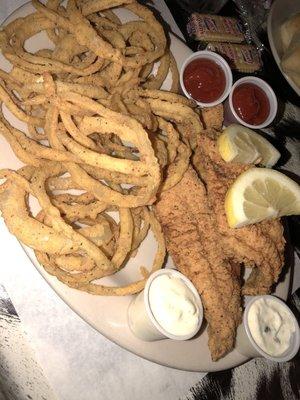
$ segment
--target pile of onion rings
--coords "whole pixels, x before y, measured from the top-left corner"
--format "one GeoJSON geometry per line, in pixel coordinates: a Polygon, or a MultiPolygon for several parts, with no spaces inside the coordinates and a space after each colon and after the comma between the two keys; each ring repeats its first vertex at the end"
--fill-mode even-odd
{"type": "Polygon", "coordinates": [[[125,287],[106,287],[96,280],[118,272],[136,252],[151,229],[158,244],[151,271],[162,267],[166,253],[163,233],[150,207],[162,192],[178,183],[187,169],[195,137],[203,128],[193,102],[177,94],[178,88],[178,74],[176,62],[168,47],[164,31],[149,9],[133,0],[69,0],[65,7],[57,0],[48,0],[46,5],[32,0],[36,12],[7,24],[0,32],[0,50],[11,65],[10,71],[0,70],[0,131],[24,166],[17,171],[6,169],[0,170],[0,210],[10,231],[26,245],[34,249],[37,258],[48,272],[70,287],[100,295],[126,295],[141,291],[150,272],[141,267],[141,279],[125,287]],[[26,41],[43,30],[48,36],[52,46],[32,53],[26,50],[26,41]],[[137,19],[123,24],[114,11],[120,6],[136,15],[137,19]],[[10,124],[7,117],[7,109],[26,127],[21,130],[10,124]],[[172,86],[169,92],[160,89],[169,72],[172,77],[172,86]],[[38,212],[31,206],[38,203],[38,212]]]}

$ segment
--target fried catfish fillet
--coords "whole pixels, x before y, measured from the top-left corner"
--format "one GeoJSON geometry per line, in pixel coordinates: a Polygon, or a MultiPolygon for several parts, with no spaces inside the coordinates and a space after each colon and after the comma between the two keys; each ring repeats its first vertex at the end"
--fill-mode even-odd
{"type": "Polygon", "coordinates": [[[284,248],[285,242],[283,234],[283,227],[279,220],[268,220],[241,228],[233,229],[228,227],[224,208],[225,196],[229,187],[238,176],[249,167],[235,163],[227,163],[223,161],[218,152],[215,140],[207,135],[203,134],[197,138],[197,145],[193,159],[193,164],[199,175],[205,184],[207,190],[208,202],[216,218],[217,228],[221,239],[220,246],[222,246],[223,250],[225,256],[232,259],[238,263],[244,263],[245,266],[253,268],[250,277],[246,282],[242,290],[243,294],[250,295],[266,294],[270,292],[272,286],[278,279],[284,263],[284,248]]]}
{"type": "Polygon", "coordinates": [[[214,213],[209,206],[206,190],[191,165],[180,182],[173,188],[163,193],[155,208],[156,214],[161,224],[166,240],[168,250],[177,268],[191,280],[199,292],[203,301],[205,316],[208,323],[209,346],[213,361],[217,360],[233,349],[237,327],[241,320],[239,266],[226,255],[220,245],[221,239],[216,227],[216,222],[214,213]]]}

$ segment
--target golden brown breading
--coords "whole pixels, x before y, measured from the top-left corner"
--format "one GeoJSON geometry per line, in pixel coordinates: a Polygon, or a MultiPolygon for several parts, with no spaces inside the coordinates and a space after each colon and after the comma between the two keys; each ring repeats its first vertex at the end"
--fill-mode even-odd
{"type": "Polygon", "coordinates": [[[252,272],[243,289],[243,294],[253,295],[269,293],[272,285],[277,281],[284,262],[283,254],[285,241],[283,235],[283,228],[279,220],[263,221],[259,223],[241,228],[235,229],[229,228],[226,218],[224,206],[225,196],[228,188],[238,176],[249,167],[233,163],[225,163],[221,158],[218,152],[215,141],[205,135],[198,136],[198,145],[193,160],[194,165],[196,169],[205,183],[207,190],[209,203],[216,216],[217,225],[222,241],[224,253],[239,263],[243,263],[247,266],[251,267],[255,267],[252,272]]]}
{"type": "Polygon", "coordinates": [[[239,175],[250,166],[233,163],[225,163],[219,155],[214,138],[210,129],[197,138],[197,145],[193,159],[193,163],[199,175],[190,167],[180,182],[170,190],[163,193],[155,208],[158,218],[161,222],[167,243],[167,247],[178,269],[192,280],[201,296],[204,306],[205,316],[208,322],[209,347],[214,361],[227,354],[233,348],[236,330],[241,318],[240,296],[239,267],[242,262],[253,270],[243,289],[243,293],[251,295],[269,293],[272,285],[277,281],[284,262],[283,255],[284,247],[283,228],[279,220],[264,221],[257,224],[237,229],[228,228],[224,206],[225,196],[228,188],[239,175]]]}
{"type": "Polygon", "coordinates": [[[201,111],[202,121],[205,129],[214,129],[220,131],[222,130],[224,116],[223,107],[223,106],[224,105],[220,104],[214,107],[204,108],[201,109],[201,111]]]}
{"type": "Polygon", "coordinates": [[[213,360],[217,360],[233,349],[237,325],[240,323],[241,316],[240,297],[239,268],[225,256],[222,249],[219,245],[220,237],[216,229],[215,218],[208,205],[206,191],[193,168],[189,167],[181,181],[173,188],[163,193],[155,208],[157,216],[161,223],[167,244],[167,248],[179,270],[187,276],[193,282],[200,294],[203,302],[206,318],[208,322],[209,346],[213,360]]]}

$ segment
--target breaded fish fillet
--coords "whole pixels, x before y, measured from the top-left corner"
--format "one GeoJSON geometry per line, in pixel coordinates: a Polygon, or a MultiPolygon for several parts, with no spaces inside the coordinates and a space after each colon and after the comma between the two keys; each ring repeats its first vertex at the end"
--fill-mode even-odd
{"type": "Polygon", "coordinates": [[[190,166],[181,181],[173,188],[163,193],[155,208],[156,214],[161,224],[167,243],[167,248],[177,268],[193,282],[200,294],[204,305],[205,315],[208,324],[209,346],[213,360],[217,360],[233,349],[236,331],[241,319],[239,268],[237,264],[231,261],[229,256],[225,255],[220,245],[221,239],[216,227],[216,222],[214,214],[209,206],[205,187],[199,179],[194,169],[190,166]]]}
{"type": "Polygon", "coordinates": [[[225,256],[231,258],[237,262],[253,268],[250,276],[243,288],[243,294],[252,295],[269,293],[272,285],[277,281],[284,263],[284,249],[285,241],[283,235],[283,228],[279,220],[268,220],[241,228],[235,229],[229,228],[226,218],[224,207],[225,196],[229,187],[238,176],[249,167],[233,163],[227,163],[222,160],[217,149],[216,141],[204,134],[197,138],[197,146],[193,160],[193,164],[206,186],[209,205],[214,212],[217,224],[217,228],[221,238],[220,246],[222,246],[225,256]]]}

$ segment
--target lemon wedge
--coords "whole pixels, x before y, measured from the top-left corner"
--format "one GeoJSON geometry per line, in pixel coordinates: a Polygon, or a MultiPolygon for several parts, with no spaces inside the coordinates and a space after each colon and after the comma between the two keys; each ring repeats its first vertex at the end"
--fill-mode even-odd
{"type": "Polygon", "coordinates": [[[236,179],[227,192],[225,200],[225,209],[228,223],[230,227],[236,228],[255,223],[264,220],[289,215],[296,215],[300,214],[300,186],[294,181],[282,173],[268,168],[259,168],[253,167],[243,173],[236,179]]]}
{"type": "Polygon", "coordinates": [[[238,124],[232,124],[225,129],[217,141],[218,149],[222,158],[227,162],[236,162],[244,164],[254,164],[259,163],[266,167],[272,167],[277,162],[280,157],[280,154],[276,148],[263,137],[250,129],[238,124]]]}

